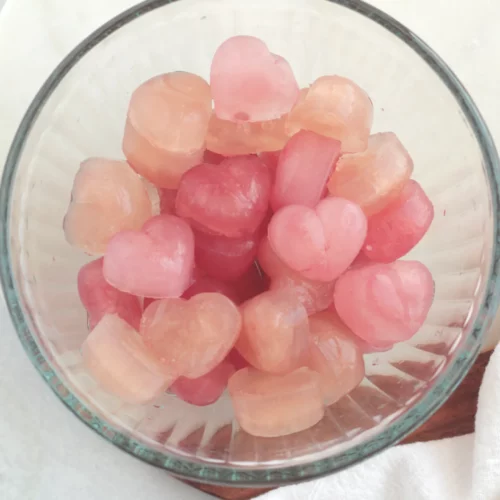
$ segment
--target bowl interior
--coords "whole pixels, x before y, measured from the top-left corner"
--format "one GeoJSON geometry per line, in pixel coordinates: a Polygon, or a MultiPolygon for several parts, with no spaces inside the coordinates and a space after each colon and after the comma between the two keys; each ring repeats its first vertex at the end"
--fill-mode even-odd
{"type": "Polygon", "coordinates": [[[9,197],[6,244],[10,255],[2,266],[9,305],[23,342],[46,379],[77,414],[109,439],[141,457],[184,475],[212,481],[251,483],[281,482],[316,475],[347,465],[399,439],[430,412],[459,381],[480,344],[481,327],[494,313],[491,278],[496,230],[495,214],[497,186],[488,161],[495,161],[494,148],[490,159],[484,157],[489,135],[467,97],[448,74],[407,31],[362,3],[319,0],[255,0],[247,3],[228,0],[149,1],[108,26],[84,44],[65,61],[34,103],[10,156],[2,191],[2,201],[9,197]],[[358,389],[328,409],[325,419],[309,431],[278,439],[258,439],[245,434],[234,421],[228,396],[208,408],[194,408],[167,394],[149,406],[128,406],[102,391],[84,369],[79,349],[87,334],[86,316],[77,296],[76,276],[80,267],[90,259],[65,243],[62,226],[74,176],[81,161],[91,156],[122,158],[121,142],[130,93],[141,83],[155,74],[179,70],[194,72],[208,79],[211,58],[220,42],[236,34],[254,35],[266,41],[272,51],[288,58],[302,87],[324,74],[339,74],[349,77],[367,90],[375,105],[375,131],[395,131],[415,161],[415,178],[427,191],[435,206],[436,218],[428,235],[408,259],[420,259],[432,270],[436,285],[435,301],[425,325],[414,338],[388,352],[366,356],[366,378],[358,389]],[[480,309],[487,297],[489,309],[480,309]]]}

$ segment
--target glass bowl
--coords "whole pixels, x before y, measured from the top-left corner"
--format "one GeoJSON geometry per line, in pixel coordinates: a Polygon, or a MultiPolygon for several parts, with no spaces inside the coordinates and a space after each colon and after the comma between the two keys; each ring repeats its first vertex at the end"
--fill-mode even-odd
{"type": "Polygon", "coordinates": [[[472,100],[453,73],[430,48],[398,22],[360,0],[254,0],[250,2],[226,0],[150,0],[122,13],[91,35],[63,60],[36,96],[20,126],[8,156],[0,191],[0,245],[2,282],[12,318],[25,350],[43,377],[69,409],[105,439],[145,461],[192,480],[230,485],[272,485],[304,480],[337,471],[389,447],[420,425],[443,403],[464,376],[477,355],[483,335],[493,319],[499,302],[498,261],[498,158],[492,139],[472,100]],[[397,133],[415,160],[415,177],[427,191],[435,205],[436,217],[429,233],[409,258],[420,259],[434,272],[436,299],[425,325],[413,339],[386,352],[366,356],[366,378],[358,389],[329,408],[324,419],[312,429],[287,437],[273,439],[251,438],[235,424],[228,396],[206,409],[191,407],[169,394],[148,406],[129,406],[102,391],[84,369],[79,349],[87,333],[86,316],[76,293],[76,271],[89,259],[66,244],[61,225],[69,200],[73,177],[81,161],[90,156],[122,157],[121,141],[129,97],[134,88],[153,75],[176,70],[194,71],[207,79],[214,50],[224,39],[237,34],[253,35],[266,40],[272,51],[289,59],[302,87],[324,74],[341,74],[353,79],[369,92],[376,108],[375,131],[391,130],[397,133]]]}

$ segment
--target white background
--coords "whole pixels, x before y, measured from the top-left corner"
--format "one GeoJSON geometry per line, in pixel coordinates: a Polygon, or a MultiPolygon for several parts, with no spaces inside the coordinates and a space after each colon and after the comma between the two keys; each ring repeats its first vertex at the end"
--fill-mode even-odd
{"type": "MultiPolygon", "coordinates": [[[[209,497],[189,488],[169,477],[166,473],[142,463],[114,448],[88,429],[67,411],[44,384],[26,357],[14,333],[3,302],[0,297],[0,500],[116,500],[130,499],[167,500],[195,500],[209,497]]],[[[49,50],[43,51],[49,36],[65,54],[80,40],[109,17],[132,4],[133,0],[9,0],[0,15],[0,166],[20,117],[39,86],[58,62],[59,57],[49,50]]],[[[496,33],[500,16],[500,2],[496,0],[454,0],[373,0],[374,4],[402,21],[428,42],[455,70],[475,99],[500,144],[500,94],[498,62],[500,51],[500,37],[496,33]]]]}

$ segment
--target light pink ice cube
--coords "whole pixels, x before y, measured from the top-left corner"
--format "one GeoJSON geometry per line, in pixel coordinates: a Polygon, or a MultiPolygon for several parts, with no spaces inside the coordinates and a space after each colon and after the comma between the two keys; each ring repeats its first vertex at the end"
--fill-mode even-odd
{"type": "Polygon", "coordinates": [[[288,205],[277,212],[269,225],[268,236],[271,247],[279,258],[290,268],[310,280],[326,282],[331,282],[340,276],[352,263],[363,246],[366,237],[367,225],[366,217],[359,206],[347,200],[339,198],[326,198],[319,203],[315,209],[298,205],[288,205]]]}
{"type": "Polygon", "coordinates": [[[203,164],[192,169],[183,176],[178,192],[176,202],[176,211],[178,215],[190,221],[193,227],[199,230],[232,238],[239,238],[248,236],[256,232],[266,216],[268,208],[271,186],[271,177],[268,169],[257,156],[241,156],[227,159],[219,165],[203,164]]]}
{"type": "Polygon", "coordinates": [[[328,184],[329,191],[332,195],[348,199],[360,205],[368,216],[378,213],[394,200],[398,198],[413,173],[413,162],[410,156],[395,134],[389,132],[370,135],[367,151],[355,154],[347,154],[341,157],[337,164],[337,167],[328,184]]]}
{"type": "Polygon", "coordinates": [[[161,362],[170,370],[188,378],[199,378],[213,370],[216,366],[222,362],[234,345],[240,333],[241,327],[241,316],[239,310],[233,302],[223,295],[218,293],[205,293],[194,296],[190,300],[178,299],[166,299],[154,302],[145,310],[141,323],[141,334],[145,343],[158,357],[161,362]]]}
{"type": "Polygon", "coordinates": [[[217,50],[212,63],[210,81],[214,102],[215,113],[223,120],[257,122],[277,119],[291,110],[299,95],[299,88],[291,68],[286,60],[271,53],[265,43],[260,39],[249,36],[236,36],[225,41],[217,50]]]}
{"type": "Polygon", "coordinates": [[[324,76],[317,79],[310,88],[301,91],[300,99],[289,114],[287,125],[287,132],[291,135],[302,129],[311,131],[321,135],[339,140],[342,144],[342,151],[351,153],[365,151],[373,120],[373,105],[367,93],[351,80],[340,76],[324,76]]]}
{"type": "Polygon", "coordinates": [[[128,113],[123,142],[123,150],[129,162],[137,172],[157,186],[163,188],[176,188],[183,173],[202,161],[205,141],[212,109],[210,86],[200,76],[184,72],[174,72],[157,76],[149,80],[136,89],[132,96],[128,113]]]}
{"type": "Polygon", "coordinates": [[[179,218],[171,215],[161,215],[153,218],[145,224],[141,231],[127,231],[119,233],[111,240],[104,258],[104,276],[109,283],[120,290],[137,296],[154,298],[175,297],[180,297],[190,285],[194,264],[194,238],[192,230],[186,222],[179,218]]]}
{"type": "Polygon", "coordinates": [[[340,318],[355,334],[372,345],[385,345],[405,341],[412,337],[424,323],[433,301],[434,293],[434,285],[431,273],[422,263],[415,261],[397,261],[391,264],[373,264],[348,271],[337,282],[334,297],[335,308],[340,318]]]}
{"type": "Polygon", "coordinates": [[[159,396],[175,381],[176,375],[159,362],[155,357],[145,346],[137,331],[117,315],[105,315],[89,335],[82,346],[83,362],[91,374],[104,389],[120,398],[126,403],[135,404],[145,404],[159,396]]]}
{"type": "Polygon", "coordinates": [[[241,334],[236,345],[237,351],[252,365],[260,370],[275,373],[283,373],[302,366],[307,354],[309,330],[307,312],[293,291],[287,289],[265,292],[244,303],[241,307],[243,325],[241,334]]]}
{"type": "Polygon", "coordinates": [[[82,163],[79,170],[75,176],[70,205],[63,224],[66,238],[69,243],[90,254],[103,254],[111,238],[120,231],[140,229],[152,214],[152,205],[146,188],[142,180],[130,167],[126,162],[99,158],[91,158],[82,163]]]}
{"type": "Polygon", "coordinates": [[[341,143],[335,139],[328,138],[309,131],[300,131],[287,143],[279,158],[274,185],[271,197],[271,205],[274,211],[288,205],[301,205],[313,208],[319,203],[326,188],[327,183],[335,168],[340,155],[341,143]]]}
{"type": "Polygon", "coordinates": [[[420,185],[415,180],[409,180],[399,198],[390,204],[385,209],[369,218],[368,223],[368,232],[363,251],[366,256],[372,261],[390,263],[405,255],[421,241],[431,225],[434,215],[433,205],[420,185]]]}
{"type": "Polygon", "coordinates": [[[139,300],[136,296],[122,292],[108,284],[103,275],[103,257],[87,264],[80,269],[77,280],[79,297],[88,314],[89,324],[90,329],[93,329],[106,314],[115,314],[128,323],[137,331],[139,327],[142,313],[142,309],[139,300]]]}
{"type": "Polygon", "coordinates": [[[236,418],[242,429],[252,435],[262,437],[279,437],[302,431],[318,423],[324,417],[324,408],[319,375],[307,368],[301,368],[290,373],[280,375],[276,375],[260,372],[252,368],[247,368],[239,371],[231,377],[228,387],[232,400],[236,418]]]}
{"type": "Polygon", "coordinates": [[[270,240],[266,237],[261,240],[258,250],[257,259],[260,266],[266,275],[271,278],[277,278],[284,275],[287,276],[298,277],[301,275],[290,268],[278,257],[268,241],[270,240]]]}

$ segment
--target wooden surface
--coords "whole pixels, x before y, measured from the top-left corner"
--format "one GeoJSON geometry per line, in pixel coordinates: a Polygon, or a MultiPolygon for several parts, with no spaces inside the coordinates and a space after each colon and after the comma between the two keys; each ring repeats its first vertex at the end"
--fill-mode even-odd
{"type": "MultiPolygon", "coordinates": [[[[485,369],[492,351],[480,355],[473,367],[460,386],[436,414],[403,441],[405,443],[421,442],[467,434],[473,432],[476,409],[479,389],[485,369]]],[[[261,494],[267,490],[231,488],[193,484],[193,486],[223,500],[248,500],[261,494]]]]}

